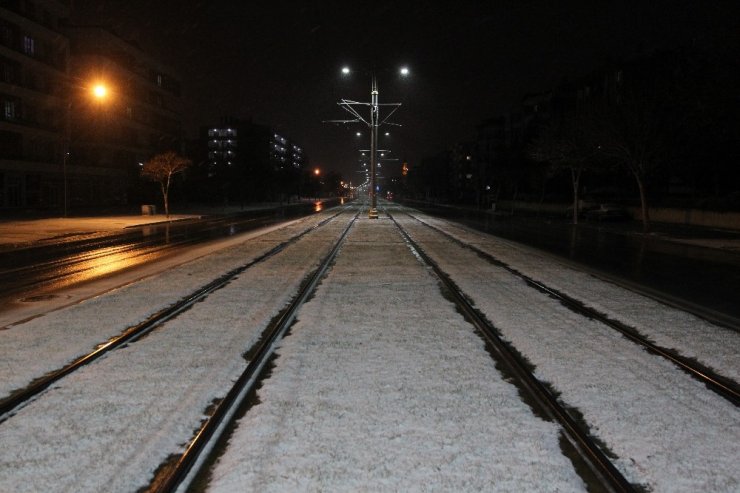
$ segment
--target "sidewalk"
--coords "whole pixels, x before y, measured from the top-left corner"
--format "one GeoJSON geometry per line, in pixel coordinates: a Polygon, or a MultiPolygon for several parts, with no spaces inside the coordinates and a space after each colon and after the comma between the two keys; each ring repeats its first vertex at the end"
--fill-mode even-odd
{"type": "Polygon", "coordinates": [[[118,230],[132,226],[169,221],[174,221],[201,217],[201,215],[171,215],[169,219],[163,214],[156,215],[144,215],[93,217],[56,218],[0,221],[0,245],[20,245],[43,240],[110,231],[118,230]]]}
{"type": "Polygon", "coordinates": [[[275,207],[280,204],[257,204],[244,207],[238,206],[219,206],[215,207],[201,206],[187,208],[177,207],[178,214],[171,214],[169,219],[163,214],[147,215],[130,213],[126,214],[124,210],[117,214],[111,212],[102,214],[98,216],[89,216],[34,218],[20,218],[0,219],[0,246],[21,245],[44,240],[50,241],[56,238],[67,238],[72,236],[83,235],[120,230],[129,227],[171,221],[177,221],[200,218],[206,216],[235,214],[249,210],[265,209],[275,207]]]}

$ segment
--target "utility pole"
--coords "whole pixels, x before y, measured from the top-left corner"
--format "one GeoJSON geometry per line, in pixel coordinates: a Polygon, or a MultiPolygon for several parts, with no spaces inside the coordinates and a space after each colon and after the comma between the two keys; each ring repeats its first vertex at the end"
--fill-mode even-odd
{"type": "Polygon", "coordinates": [[[370,161],[371,167],[370,171],[371,175],[371,189],[370,193],[371,201],[371,205],[368,217],[371,219],[378,219],[377,204],[377,189],[376,185],[377,167],[377,137],[379,113],[378,104],[378,93],[376,77],[372,75],[371,102],[371,120],[370,124],[371,132],[371,151],[370,161]]]}
{"type": "Polygon", "coordinates": [[[66,143],[63,156],[63,216],[65,219],[68,215],[68,199],[67,194],[68,194],[67,171],[67,163],[69,156],[70,152],[69,148],[71,147],[66,143]]]}
{"type": "MultiPolygon", "coordinates": [[[[363,123],[370,128],[370,194],[371,204],[368,216],[371,219],[378,219],[377,204],[377,184],[376,182],[378,162],[377,154],[378,152],[377,143],[379,127],[384,124],[399,126],[399,124],[391,123],[386,120],[401,106],[401,103],[389,103],[379,104],[379,94],[376,76],[372,73],[371,94],[371,103],[366,103],[343,99],[338,104],[345,110],[354,116],[355,118],[351,120],[333,120],[325,121],[324,123],[346,124],[351,123],[363,123]],[[354,106],[370,106],[370,116],[369,120],[363,117],[354,106]],[[393,110],[381,122],[379,106],[392,106],[393,110]]],[[[405,77],[408,76],[408,69],[404,67],[400,71],[401,75],[405,77]]],[[[343,74],[347,75],[350,73],[350,69],[346,67],[342,69],[343,74]]]]}

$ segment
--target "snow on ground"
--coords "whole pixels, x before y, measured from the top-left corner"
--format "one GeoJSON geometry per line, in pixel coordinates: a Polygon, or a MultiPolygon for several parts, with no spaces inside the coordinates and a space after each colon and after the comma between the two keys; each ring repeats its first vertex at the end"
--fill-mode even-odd
{"type": "Polygon", "coordinates": [[[171,454],[182,452],[211,402],[224,395],[246,364],[243,354],[254,342],[264,327],[295,294],[308,269],[315,267],[349,219],[345,215],[273,257],[250,268],[226,286],[144,338],[123,349],[115,351],[66,378],[0,425],[0,483],[2,490],[16,493],[65,491],[86,492],[131,492],[147,485],[156,467],[171,454]]]}
{"type": "MultiPolygon", "coordinates": [[[[584,485],[559,450],[559,428],[534,416],[512,385],[503,380],[479,338],[440,292],[436,281],[411,253],[389,220],[360,220],[315,297],[302,308],[290,335],[281,343],[275,369],[258,394],[262,402],[247,413],[213,472],[212,491],[583,491],[584,485]]],[[[262,329],[296,291],[309,266],[316,264],[346,223],[346,217],[316,231],[269,260],[253,266],[236,279],[145,338],[107,356],[63,380],[0,426],[0,491],[137,491],[169,454],[181,452],[212,401],[224,395],[246,363],[242,357],[262,329]]],[[[412,221],[405,221],[418,239],[494,324],[537,367],[537,374],[562,393],[562,400],[582,411],[592,430],[619,456],[618,465],[633,480],[659,491],[739,491],[740,481],[736,466],[740,451],[740,412],[659,358],[646,353],[607,328],[575,314],[510,275],[412,221]]],[[[4,393],[71,359],[181,295],[248,260],[324,217],[314,216],[240,245],[102,296],[0,332],[0,381],[4,393]]],[[[534,250],[427,218],[525,273],[631,324],[658,342],[738,372],[736,339],[716,335],[716,327],[565,266],[534,250]]]]}
{"type": "Polygon", "coordinates": [[[325,219],[330,213],[311,216],[278,229],[272,229],[256,238],[249,234],[241,243],[221,251],[216,255],[206,256],[159,274],[45,315],[0,331],[0,398],[8,395],[11,391],[28,385],[32,380],[57,369],[92,350],[98,345],[119,334],[127,328],[144,320],[149,316],[198,289],[219,276],[247,263],[286,239],[325,219]]]}
{"type": "Polygon", "coordinates": [[[459,240],[473,245],[526,275],[570,296],[599,311],[636,329],[659,346],[674,350],[681,355],[695,359],[720,374],[740,382],[740,333],[717,326],[697,317],[597,278],[588,273],[565,265],[539,250],[514,242],[481,233],[441,220],[416,214],[426,222],[443,229],[459,240]]]}
{"type": "MultiPolygon", "coordinates": [[[[677,369],[674,365],[641,349],[608,327],[572,312],[557,301],[533,289],[504,269],[481,261],[476,253],[460,246],[413,220],[398,217],[399,222],[411,231],[414,239],[474,302],[476,306],[518,350],[535,366],[538,378],[551,383],[561,395],[560,399],[582,412],[594,435],[600,438],[619,457],[618,466],[632,482],[645,484],[657,491],[699,491],[730,492],[740,490],[740,470],[737,465],[740,454],[740,413],[738,409],[677,369]]],[[[578,274],[540,256],[512,255],[509,245],[495,245],[493,240],[485,245],[487,251],[518,270],[541,279],[536,273],[547,272],[546,282],[578,274]]],[[[612,288],[612,300],[622,307],[641,302],[639,295],[612,288]]],[[[677,322],[677,315],[663,319],[653,329],[654,333],[677,322]]],[[[689,342],[700,347],[705,337],[697,337],[689,342]]],[[[584,289],[597,283],[592,279],[584,289]]]]}
{"type": "Polygon", "coordinates": [[[248,411],[212,474],[211,492],[260,491],[581,491],[585,488],[569,461],[560,453],[557,426],[537,418],[518,396],[516,388],[503,380],[479,337],[442,295],[437,282],[415,258],[390,220],[359,220],[315,297],[300,310],[297,322],[279,347],[275,370],[258,393],[261,403],[248,411]]]}

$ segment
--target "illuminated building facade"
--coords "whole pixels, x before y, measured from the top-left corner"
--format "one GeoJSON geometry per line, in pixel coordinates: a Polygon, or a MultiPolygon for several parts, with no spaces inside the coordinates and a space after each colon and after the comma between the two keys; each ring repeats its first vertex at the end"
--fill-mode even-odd
{"type": "Polygon", "coordinates": [[[205,143],[207,155],[203,162],[206,178],[212,182],[212,188],[227,201],[236,201],[247,202],[285,199],[298,193],[298,180],[307,163],[303,148],[288,138],[267,126],[254,123],[250,121],[231,118],[224,118],[219,124],[205,127],[201,131],[201,141],[205,143]]]}

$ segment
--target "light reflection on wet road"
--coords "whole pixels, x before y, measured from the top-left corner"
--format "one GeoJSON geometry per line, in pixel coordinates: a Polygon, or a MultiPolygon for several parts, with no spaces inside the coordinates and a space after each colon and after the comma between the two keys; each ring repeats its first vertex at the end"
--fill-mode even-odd
{"type": "Polygon", "coordinates": [[[283,209],[254,211],[245,214],[171,223],[160,223],[131,228],[115,234],[106,233],[87,235],[83,238],[75,237],[59,241],[55,244],[5,251],[0,256],[0,305],[17,300],[40,300],[67,287],[95,280],[170,256],[188,246],[235,235],[270,224],[300,216],[318,212],[334,204],[318,202],[283,209]]]}

